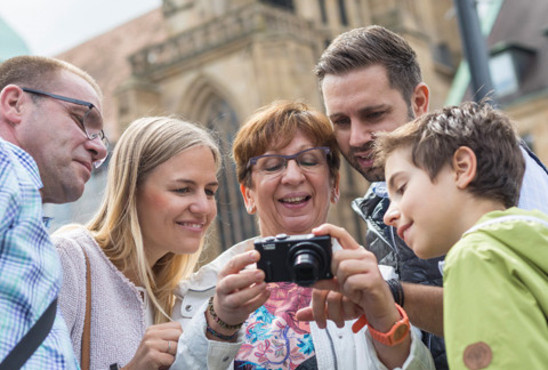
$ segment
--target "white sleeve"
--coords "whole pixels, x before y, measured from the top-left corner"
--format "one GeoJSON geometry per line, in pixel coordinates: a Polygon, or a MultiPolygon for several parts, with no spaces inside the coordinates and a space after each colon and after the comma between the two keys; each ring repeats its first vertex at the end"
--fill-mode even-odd
{"type": "Polygon", "coordinates": [[[224,370],[232,367],[233,361],[243,342],[244,328],[240,329],[238,335],[237,342],[229,342],[210,340],[206,337],[206,327],[207,323],[204,313],[207,307],[207,301],[188,324],[179,338],[176,358],[170,369],[178,369],[182,370],[191,369],[195,369],[224,370]]]}
{"type": "MultiPolygon", "coordinates": [[[[435,370],[434,362],[431,353],[421,340],[421,335],[420,330],[415,327],[411,326],[411,342],[410,353],[402,367],[394,369],[413,370],[435,370]]],[[[373,340],[368,330],[365,331],[366,341],[366,346],[368,357],[371,362],[371,368],[384,370],[388,370],[386,366],[379,360],[373,343],[373,340]]]]}

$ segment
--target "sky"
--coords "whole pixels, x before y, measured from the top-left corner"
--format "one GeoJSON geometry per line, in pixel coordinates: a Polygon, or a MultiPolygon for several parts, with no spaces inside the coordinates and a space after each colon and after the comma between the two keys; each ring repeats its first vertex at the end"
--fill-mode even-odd
{"type": "Polygon", "coordinates": [[[33,54],[51,56],[58,54],[143,14],[153,9],[161,6],[162,0],[24,0],[0,0],[0,17],[22,37],[33,54]]]}

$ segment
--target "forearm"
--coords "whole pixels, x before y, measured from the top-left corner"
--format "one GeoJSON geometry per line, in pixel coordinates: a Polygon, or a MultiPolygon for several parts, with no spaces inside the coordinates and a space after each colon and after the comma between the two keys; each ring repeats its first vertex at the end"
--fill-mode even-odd
{"type": "Polygon", "coordinates": [[[420,284],[402,283],[404,294],[404,307],[412,324],[437,336],[443,337],[443,288],[434,286],[429,286],[420,284]]]}

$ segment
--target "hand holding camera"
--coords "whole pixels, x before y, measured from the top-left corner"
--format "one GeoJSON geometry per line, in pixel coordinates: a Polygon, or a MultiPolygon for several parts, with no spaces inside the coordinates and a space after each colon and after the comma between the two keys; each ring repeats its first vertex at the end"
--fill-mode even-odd
{"type": "Polygon", "coordinates": [[[255,248],[261,255],[260,259],[257,263],[257,267],[265,272],[265,282],[294,282],[302,286],[310,286],[318,280],[329,279],[333,277],[331,270],[332,250],[331,237],[328,235],[321,235],[317,236],[313,234],[294,235],[278,234],[280,235],[266,237],[258,239],[254,242],[255,248]]]}

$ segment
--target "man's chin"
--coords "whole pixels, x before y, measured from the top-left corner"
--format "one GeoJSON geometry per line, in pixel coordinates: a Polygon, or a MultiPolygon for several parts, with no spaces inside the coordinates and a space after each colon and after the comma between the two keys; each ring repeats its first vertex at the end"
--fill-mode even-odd
{"type": "Polygon", "coordinates": [[[368,167],[369,168],[355,167],[362,176],[369,182],[374,182],[383,181],[385,180],[384,175],[384,171],[383,169],[368,167]]]}

